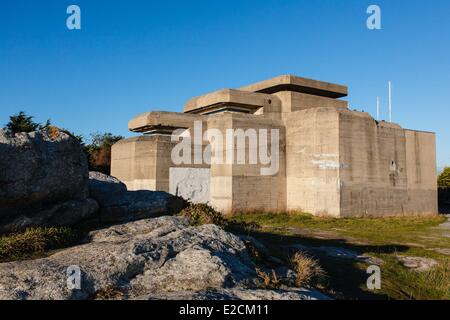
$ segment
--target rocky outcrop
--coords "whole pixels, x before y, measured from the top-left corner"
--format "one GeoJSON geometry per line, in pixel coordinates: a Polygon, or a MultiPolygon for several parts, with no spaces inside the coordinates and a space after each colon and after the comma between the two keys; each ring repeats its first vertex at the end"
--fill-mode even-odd
{"type": "Polygon", "coordinates": [[[55,204],[50,206],[47,208],[37,210],[31,214],[18,214],[11,220],[0,225],[0,233],[10,233],[24,230],[31,227],[48,227],[71,226],[75,225],[80,222],[92,218],[98,210],[98,205],[96,201],[89,198],[79,200],[72,200],[55,204]]]}
{"type": "Polygon", "coordinates": [[[326,296],[315,290],[311,290],[302,288],[287,288],[280,290],[245,289],[233,288],[229,289],[223,289],[207,290],[196,292],[191,291],[171,292],[163,294],[150,295],[137,298],[140,300],[217,300],[329,300],[329,297],[326,296]]]}
{"type": "Polygon", "coordinates": [[[70,135],[53,126],[37,132],[10,134],[0,129],[0,233],[19,231],[28,227],[69,225],[73,224],[94,214],[98,208],[95,201],[88,199],[88,167],[86,158],[80,147],[79,142],[70,135]]]}
{"type": "Polygon", "coordinates": [[[126,186],[116,178],[97,172],[89,172],[89,190],[90,196],[96,200],[100,207],[100,218],[102,223],[122,223],[146,218],[157,217],[166,214],[177,213],[187,204],[184,200],[180,198],[164,192],[140,190],[142,191],[127,191],[126,186]]]}
{"type": "Polygon", "coordinates": [[[414,271],[419,272],[424,272],[428,271],[439,264],[438,263],[437,261],[431,258],[420,257],[406,256],[397,256],[397,258],[403,266],[414,271]]]}
{"type": "Polygon", "coordinates": [[[115,226],[103,230],[92,232],[84,244],[61,251],[47,258],[29,261],[20,261],[0,264],[0,299],[90,299],[101,297],[105,292],[112,291],[118,293],[116,297],[127,299],[204,299],[275,298],[304,299],[318,296],[310,291],[291,290],[275,291],[256,290],[255,267],[249,256],[244,242],[234,235],[229,233],[214,225],[206,225],[198,227],[189,226],[185,218],[164,216],[159,218],[148,219],[115,226]],[[78,289],[68,286],[68,276],[67,271],[69,267],[81,269],[80,287],[78,289]]]}

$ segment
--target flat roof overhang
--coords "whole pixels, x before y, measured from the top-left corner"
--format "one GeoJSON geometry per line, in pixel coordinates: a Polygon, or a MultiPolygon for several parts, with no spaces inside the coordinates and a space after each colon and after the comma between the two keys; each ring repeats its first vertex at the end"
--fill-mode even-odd
{"type": "Polygon", "coordinates": [[[270,79],[266,80],[242,87],[238,90],[270,94],[283,91],[290,91],[302,93],[337,99],[338,98],[346,97],[348,94],[348,89],[346,86],[310,79],[300,77],[292,75],[283,75],[270,79]]]}
{"type": "Polygon", "coordinates": [[[198,97],[192,98],[184,105],[184,113],[192,113],[201,114],[214,112],[218,112],[222,109],[232,108],[247,113],[253,113],[262,107],[270,105],[273,106],[281,106],[281,101],[276,96],[233,89],[225,89],[217,91],[198,97]]]}

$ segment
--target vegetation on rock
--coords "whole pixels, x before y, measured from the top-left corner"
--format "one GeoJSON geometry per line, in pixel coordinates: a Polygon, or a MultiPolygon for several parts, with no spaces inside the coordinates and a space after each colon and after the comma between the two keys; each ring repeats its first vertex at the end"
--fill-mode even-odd
{"type": "Polygon", "coordinates": [[[197,226],[207,224],[214,224],[222,227],[226,226],[227,222],[223,217],[223,215],[207,204],[192,204],[192,203],[182,210],[179,215],[188,218],[190,225],[197,226]]]}
{"type": "Polygon", "coordinates": [[[50,228],[30,228],[23,232],[0,237],[0,262],[12,261],[40,255],[47,251],[69,246],[78,240],[78,234],[71,229],[66,227],[56,228],[52,227],[50,228]]]}
{"type": "Polygon", "coordinates": [[[84,137],[64,129],[60,129],[51,125],[51,121],[49,120],[42,124],[34,121],[34,117],[22,111],[17,114],[11,116],[9,121],[4,128],[7,132],[13,134],[23,132],[28,133],[45,129],[47,129],[50,137],[56,137],[61,130],[76,139],[77,139],[88,159],[89,166],[89,170],[101,172],[106,174],[110,174],[111,162],[111,148],[113,144],[124,138],[124,137],[110,133],[94,133],[90,135],[90,143],[86,143],[84,137]]]}
{"type": "Polygon", "coordinates": [[[25,132],[27,133],[35,131],[40,130],[49,126],[50,126],[50,119],[45,124],[41,124],[34,121],[34,117],[27,115],[25,112],[21,111],[18,114],[10,116],[9,122],[5,125],[5,129],[10,133],[14,134],[15,133],[25,132]]]}

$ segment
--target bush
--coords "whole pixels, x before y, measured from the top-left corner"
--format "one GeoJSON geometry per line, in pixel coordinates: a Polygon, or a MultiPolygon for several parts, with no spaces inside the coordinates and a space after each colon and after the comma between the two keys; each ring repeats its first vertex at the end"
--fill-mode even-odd
{"type": "Polygon", "coordinates": [[[445,167],[443,171],[438,177],[438,186],[443,187],[450,187],[450,167],[445,167]]]}
{"type": "Polygon", "coordinates": [[[191,204],[182,210],[179,215],[180,215],[189,219],[189,223],[193,226],[197,226],[207,224],[214,224],[223,227],[225,227],[227,224],[226,220],[223,218],[222,214],[210,206],[206,204],[191,204]]]}
{"type": "Polygon", "coordinates": [[[44,124],[37,123],[33,120],[34,116],[29,116],[24,112],[22,111],[17,114],[10,116],[10,121],[5,125],[5,129],[11,134],[23,132],[27,133],[43,129],[50,126],[50,119],[44,124]]]}
{"type": "Polygon", "coordinates": [[[25,231],[24,232],[0,237],[0,261],[10,261],[20,259],[26,257],[44,253],[46,251],[59,248],[73,244],[78,238],[77,234],[70,229],[65,227],[57,228],[52,227],[50,228],[30,228],[25,231]]]}
{"type": "Polygon", "coordinates": [[[257,268],[256,267],[256,271],[257,275],[262,282],[259,286],[262,289],[275,290],[280,288],[283,284],[277,276],[276,271],[272,270],[271,274],[263,271],[261,269],[257,268]]]}
{"type": "Polygon", "coordinates": [[[295,282],[298,287],[307,286],[311,286],[320,283],[326,276],[325,272],[319,264],[318,260],[310,257],[302,252],[297,252],[290,258],[290,262],[292,267],[296,273],[296,280],[295,282]]]}
{"type": "Polygon", "coordinates": [[[110,174],[111,162],[111,149],[114,144],[120,140],[121,140],[125,137],[120,136],[116,136],[110,133],[96,133],[91,135],[91,143],[83,146],[83,149],[88,158],[90,171],[96,171],[101,172],[105,174],[110,174]]]}

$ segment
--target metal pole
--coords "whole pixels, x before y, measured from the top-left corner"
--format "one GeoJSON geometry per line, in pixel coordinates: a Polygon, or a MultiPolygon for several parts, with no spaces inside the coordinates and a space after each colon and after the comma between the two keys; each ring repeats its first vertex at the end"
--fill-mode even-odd
{"type": "Polygon", "coordinates": [[[380,117],[380,103],[378,95],[377,98],[377,103],[376,107],[377,117],[377,121],[379,121],[380,117]]]}
{"type": "Polygon", "coordinates": [[[388,82],[389,90],[389,122],[392,122],[392,100],[391,81],[388,82]]]}

